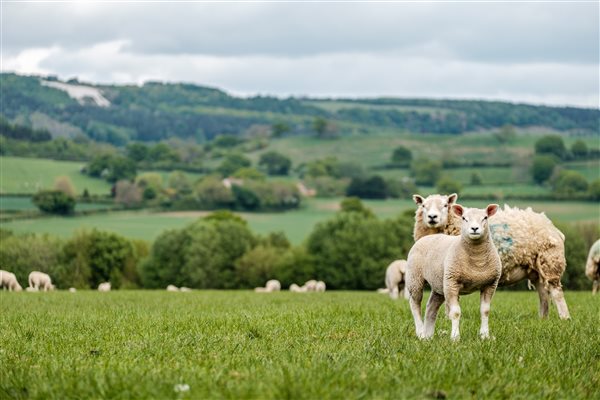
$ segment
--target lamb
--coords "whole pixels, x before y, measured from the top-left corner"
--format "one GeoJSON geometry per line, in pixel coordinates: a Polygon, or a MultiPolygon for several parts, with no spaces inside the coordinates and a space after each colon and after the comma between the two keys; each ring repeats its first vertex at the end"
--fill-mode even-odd
{"type": "Polygon", "coordinates": [[[190,288],[186,287],[182,287],[178,290],[181,292],[190,292],[193,290],[190,288]]]}
{"type": "MultiPolygon", "coordinates": [[[[489,221],[491,234],[500,256],[503,266],[499,286],[509,286],[528,278],[537,289],[540,303],[539,314],[542,319],[548,317],[549,295],[553,299],[561,319],[569,319],[570,315],[564,296],[560,280],[566,266],[564,251],[564,235],[552,223],[544,213],[536,213],[530,208],[523,210],[505,205],[504,210],[500,209],[489,221]]],[[[460,220],[451,213],[444,212],[458,199],[455,193],[449,196],[434,195],[424,198],[415,194],[413,198],[418,207],[415,217],[414,237],[415,242],[427,234],[444,233],[450,235],[457,235],[460,228],[460,220]]]]}
{"type": "Polygon", "coordinates": [[[430,338],[434,335],[436,317],[440,306],[446,300],[446,312],[452,323],[451,339],[458,340],[460,335],[459,326],[461,311],[459,300],[460,295],[480,291],[480,311],[481,317],[480,338],[485,339],[490,337],[488,323],[491,300],[495,292],[502,270],[501,260],[490,234],[488,219],[498,211],[498,204],[489,204],[485,210],[471,208],[466,209],[455,203],[452,207],[452,213],[462,219],[460,236],[440,234],[429,235],[417,241],[409,251],[406,276],[406,285],[408,289],[410,306],[414,318],[417,336],[423,339],[430,338]],[[425,282],[429,284],[432,291],[426,307],[425,326],[421,318],[421,304],[425,282]]]}
{"type": "Polygon", "coordinates": [[[324,281],[317,281],[316,285],[315,286],[315,291],[318,292],[325,292],[326,290],[326,285],[324,281]]]}
{"type": "Polygon", "coordinates": [[[99,284],[97,290],[100,292],[107,292],[111,291],[111,283],[109,282],[104,282],[99,284]]]}
{"type": "Polygon", "coordinates": [[[76,293],[77,291],[77,289],[73,287],[70,287],[69,290],[70,293],[76,293]]]}
{"type": "Polygon", "coordinates": [[[179,290],[179,288],[175,286],[170,284],[166,288],[167,291],[172,292],[178,292],[179,290]]]}
{"type": "Polygon", "coordinates": [[[267,281],[265,287],[259,287],[255,288],[255,292],[271,292],[280,291],[281,287],[281,283],[277,280],[274,279],[272,280],[267,281]]]}
{"type": "Polygon", "coordinates": [[[291,292],[300,293],[305,292],[304,288],[294,283],[292,283],[289,287],[289,291],[291,292]]]}
{"type": "Polygon", "coordinates": [[[28,279],[29,287],[33,288],[36,291],[41,290],[46,291],[55,289],[55,287],[52,283],[51,279],[49,275],[45,273],[37,271],[33,271],[29,274],[28,279]]]}
{"type": "Polygon", "coordinates": [[[18,292],[23,290],[17,279],[14,273],[8,272],[9,271],[0,270],[0,287],[7,289],[10,291],[14,291],[18,292]]]}
{"type": "Polygon", "coordinates": [[[594,296],[597,292],[600,285],[600,239],[594,243],[590,249],[587,260],[585,273],[588,278],[593,281],[592,293],[594,296]]]}
{"type": "Polygon", "coordinates": [[[404,279],[406,271],[406,260],[395,260],[388,266],[386,270],[385,281],[387,292],[392,299],[398,299],[399,289],[406,295],[405,288],[405,283],[404,279]]]}
{"type": "Polygon", "coordinates": [[[313,279],[307,281],[303,286],[306,292],[312,292],[316,291],[317,281],[313,279]]]}

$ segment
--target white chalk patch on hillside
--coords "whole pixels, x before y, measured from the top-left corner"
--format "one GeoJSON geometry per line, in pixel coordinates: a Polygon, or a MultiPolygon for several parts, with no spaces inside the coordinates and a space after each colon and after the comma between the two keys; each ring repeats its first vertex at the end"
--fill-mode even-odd
{"type": "Polygon", "coordinates": [[[66,92],[72,98],[76,99],[81,104],[87,104],[90,99],[98,106],[102,107],[106,107],[110,106],[110,102],[104,97],[99,89],[88,86],[69,84],[60,82],[40,80],[42,85],[58,89],[66,92]]]}

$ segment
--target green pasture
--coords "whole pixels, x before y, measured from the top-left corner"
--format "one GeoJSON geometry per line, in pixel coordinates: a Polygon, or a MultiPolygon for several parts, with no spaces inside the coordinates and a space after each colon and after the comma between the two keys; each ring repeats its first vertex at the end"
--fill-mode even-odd
{"type": "MultiPolygon", "coordinates": [[[[35,211],[39,209],[32,203],[31,197],[23,196],[0,196],[0,212],[9,211],[35,211]]],[[[115,205],[108,203],[80,203],[82,202],[76,204],[75,211],[99,210],[112,208],[115,205]]]]}
{"type": "MultiPolygon", "coordinates": [[[[97,229],[114,232],[128,237],[152,241],[162,232],[167,229],[181,228],[198,218],[205,216],[208,212],[196,211],[170,212],[121,211],[86,216],[70,217],[50,217],[2,222],[1,227],[22,233],[29,232],[54,234],[63,237],[70,237],[76,231],[82,229],[97,229]]],[[[261,234],[282,230],[293,243],[301,243],[310,233],[317,223],[332,217],[339,208],[340,197],[332,199],[308,199],[300,210],[277,213],[240,213],[248,222],[252,230],[261,234]]],[[[510,206],[531,207],[536,211],[545,211],[553,221],[561,222],[598,221],[600,214],[597,204],[590,202],[543,202],[509,201],[510,206]]],[[[364,201],[380,218],[393,217],[407,210],[415,210],[414,203],[410,200],[364,201]]],[[[482,207],[488,205],[486,201],[477,200],[460,202],[465,205],[482,207]]]]}
{"type": "Polygon", "coordinates": [[[106,195],[110,194],[111,185],[107,182],[103,180],[90,177],[81,173],[80,170],[85,163],[79,162],[61,161],[42,159],[11,157],[0,157],[0,193],[34,193],[42,189],[53,189],[56,178],[60,176],[68,176],[73,184],[76,192],[81,195],[86,188],[90,194],[106,195]]]}
{"type": "Polygon", "coordinates": [[[0,398],[23,399],[139,399],[312,399],[333,398],[379,399],[383,398],[590,399],[597,398],[600,385],[600,349],[597,338],[600,317],[597,299],[588,292],[565,293],[573,320],[560,321],[553,307],[549,320],[540,320],[537,315],[537,294],[530,292],[498,292],[493,300],[490,320],[491,340],[479,340],[479,295],[462,296],[461,340],[453,343],[449,337],[450,323],[440,311],[435,338],[422,342],[415,337],[412,317],[406,300],[391,301],[387,296],[371,292],[281,293],[261,294],[248,291],[195,291],[187,293],[161,291],[116,291],[101,293],[95,291],[19,293],[0,292],[3,312],[0,321],[0,398]]]}

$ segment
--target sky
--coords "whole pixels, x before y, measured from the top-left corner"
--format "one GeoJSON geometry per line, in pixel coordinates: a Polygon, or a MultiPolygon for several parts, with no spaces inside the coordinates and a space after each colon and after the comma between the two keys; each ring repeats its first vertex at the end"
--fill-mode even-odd
{"type": "Polygon", "coordinates": [[[232,94],[245,96],[256,95],[330,97],[407,97],[488,99],[551,105],[566,105],[600,108],[600,2],[367,2],[357,3],[321,2],[167,2],[28,2],[3,0],[1,7],[1,71],[25,74],[57,75],[61,79],[77,78],[91,83],[141,84],[146,81],[189,82],[222,89],[232,94]]]}

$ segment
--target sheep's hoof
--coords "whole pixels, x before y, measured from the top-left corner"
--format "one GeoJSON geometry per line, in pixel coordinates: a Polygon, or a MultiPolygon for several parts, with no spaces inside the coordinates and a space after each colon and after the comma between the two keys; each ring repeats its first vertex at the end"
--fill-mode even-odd
{"type": "Polygon", "coordinates": [[[451,340],[455,342],[458,342],[460,340],[460,336],[458,335],[454,335],[456,336],[451,336],[451,340]]]}
{"type": "Polygon", "coordinates": [[[490,333],[480,333],[480,338],[483,340],[487,340],[491,339],[491,338],[489,334],[490,333]]]}

